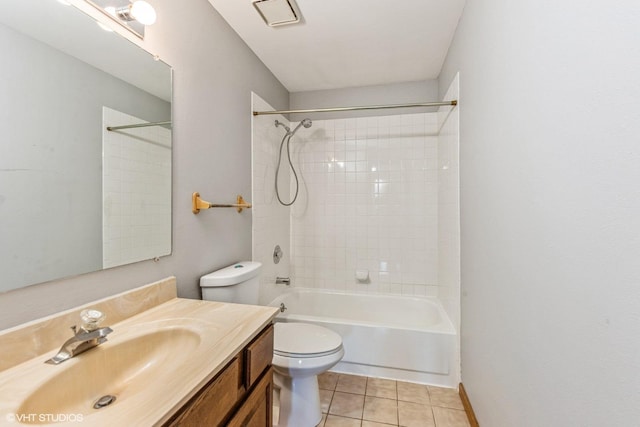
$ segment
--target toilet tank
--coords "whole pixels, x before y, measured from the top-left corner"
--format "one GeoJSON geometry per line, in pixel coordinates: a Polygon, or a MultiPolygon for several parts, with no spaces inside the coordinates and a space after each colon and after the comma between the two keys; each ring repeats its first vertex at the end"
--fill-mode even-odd
{"type": "Polygon", "coordinates": [[[202,290],[202,299],[206,300],[257,305],[259,298],[259,275],[262,263],[249,261],[236,263],[224,268],[205,275],[200,278],[200,286],[202,290]]]}

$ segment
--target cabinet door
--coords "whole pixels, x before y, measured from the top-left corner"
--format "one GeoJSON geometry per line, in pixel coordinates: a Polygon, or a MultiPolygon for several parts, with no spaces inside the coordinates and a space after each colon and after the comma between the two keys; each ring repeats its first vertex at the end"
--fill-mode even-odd
{"type": "Polygon", "coordinates": [[[247,390],[252,387],[254,383],[258,380],[267,367],[271,365],[273,357],[274,337],[274,326],[270,325],[262,331],[260,335],[245,348],[245,386],[247,390]]]}
{"type": "Polygon", "coordinates": [[[215,379],[206,386],[188,403],[182,408],[176,417],[167,425],[171,427],[190,427],[217,426],[221,424],[238,400],[238,379],[241,378],[240,371],[240,364],[238,358],[235,358],[215,379]]]}
{"type": "Polygon", "coordinates": [[[255,386],[244,403],[233,417],[228,424],[229,427],[272,427],[272,415],[273,373],[272,368],[269,368],[255,386]]]}

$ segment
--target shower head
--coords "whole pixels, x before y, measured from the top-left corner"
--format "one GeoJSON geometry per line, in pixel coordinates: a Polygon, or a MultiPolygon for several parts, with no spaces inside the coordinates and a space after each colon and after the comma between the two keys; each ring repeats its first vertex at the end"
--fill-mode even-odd
{"type": "Polygon", "coordinates": [[[289,127],[282,123],[277,120],[275,120],[275,127],[281,126],[285,128],[286,132],[289,133],[291,132],[289,127]]]}
{"type": "Polygon", "coordinates": [[[310,119],[306,118],[302,120],[291,133],[291,135],[295,134],[296,131],[302,126],[306,127],[304,128],[309,128],[312,126],[312,122],[310,119]]]}

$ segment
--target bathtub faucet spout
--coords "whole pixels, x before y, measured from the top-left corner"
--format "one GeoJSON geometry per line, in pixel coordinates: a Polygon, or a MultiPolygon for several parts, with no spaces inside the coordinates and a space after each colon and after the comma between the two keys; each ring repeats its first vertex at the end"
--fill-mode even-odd
{"type": "Polygon", "coordinates": [[[290,278],[288,277],[276,277],[276,284],[284,284],[288,286],[290,285],[290,278]]]}

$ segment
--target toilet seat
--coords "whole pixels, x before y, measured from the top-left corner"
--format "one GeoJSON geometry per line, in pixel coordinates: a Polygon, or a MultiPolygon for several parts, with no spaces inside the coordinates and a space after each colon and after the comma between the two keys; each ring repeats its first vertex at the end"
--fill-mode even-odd
{"type": "Polygon", "coordinates": [[[274,355],[285,357],[304,359],[307,358],[313,358],[327,356],[337,353],[342,349],[342,345],[338,347],[329,351],[317,353],[293,353],[278,351],[274,349],[274,355]]]}
{"type": "Polygon", "coordinates": [[[274,326],[274,354],[282,357],[301,358],[311,358],[327,356],[340,352],[342,349],[342,339],[340,335],[326,328],[312,324],[277,322],[274,326]]]}

